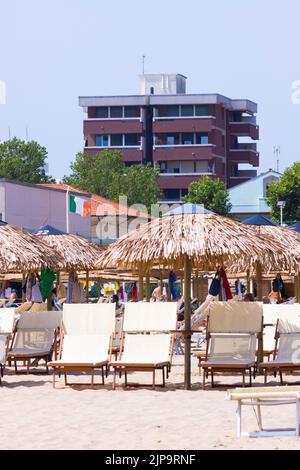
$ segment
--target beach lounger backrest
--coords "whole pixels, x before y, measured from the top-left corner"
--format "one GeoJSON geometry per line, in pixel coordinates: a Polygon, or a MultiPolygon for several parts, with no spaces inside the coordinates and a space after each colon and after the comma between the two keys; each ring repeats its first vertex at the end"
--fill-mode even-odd
{"type": "Polygon", "coordinates": [[[298,314],[294,314],[296,313],[290,314],[291,313],[285,311],[281,316],[278,321],[278,325],[277,330],[279,334],[299,333],[300,335],[300,313],[298,314]]]}
{"type": "Polygon", "coordinates": [[[263,314],[262,309],[262,305],[254,302],[212,302],[210,306],[209,319],[209,332],[212,333],[253,333],[252,334],[261,332],[262,326],[262,318],[263,314]]]}
{"type": "Polygon", "coordinates": [[[209,358],[223,360],[226,362],[238,361],[236,360],[243,361],[254,362],[256,357],[256,352],[257,338],[255,334],[212,334],[210,340],[209,358]]]}
{"type": "Polygon", "coordinates": [[[9,334],[13,332],[13,330],[15,319],[15,309],[13,308],[1,308],[0,311],[0,334],[5,334],[5,333],[9,334]]]}
{"type": "Polygon", "coordinates": [[[276,360],[281,362],[296,363],[300,363],[300,333],[281,333],[279,341],[279,347],[276,356],[276,360]]]}
{"type": "Polygon", "coordinates": [[[63,309],[63,325],[65,334],[78,335],[97,335],[106,334],[110,335],[114,333],[115,329],[115,304],[109,303],[111,304],[64,304],[63,309]]]}
{"type": "Polygon", "coordinates": [[[41,311],[37,312],[33,311],[28,311],[22,313],[17,324],[17,331],[25,329],[25,330],[29,330],[29,329],[33,330],[52,329],[54,330],[60,326],[62,318],[62,312],[56,311],[41,311]]]}
{"type": "Polygon", "coordinates": [[[90,334],[84,335],[64,335],[62,354],[61,360],[66,363],[73,363],[84,364],[104,362],[104,361],[108,360],[110,340],[110,335],[94,335],[90,334]]]}
{"type": "Polygon", "coordinates": [[[300,304],[263,304],[263,310],[264,324],[272,324],[276,325],[278,319],[287,315],[291,317],[297,318],[300,314],[300,304]]]}
{"type": "Polygon", "coordinates": [[[7,336],[3,334],[1,334],[0,337],[0,364],[4,365],[6,361],[6,352],[7,336]]]}
{"type": "Polygon", "coordinates": [[[144,335],[138,334],[126,334],[124,344],[124,350],[121,360],[127,363],[137,363],[141,364],[146,363],[150,363],[154,364],[157,363],[168,362],[170,358],[172,335],[170,334],[148,334],[144,335]]]}
{"type": "Polygon", "coordinates": [[[17,324],[17,329],[13,344],[13,350],[18,349],[34,351],[50,351],[53,345],[55,330],[60,326],[62,317],[62,312],[57,311],[35,312],[30,311],[22,313],[17,324]]]}
{"type": "Polygon", "coordinates": [[[135,331],[135,332],[158,331],[172,331],[176,330],[177,322],[177,303],[165,302],[141,302],[139,303],[127,303],[125,307],[123,329],[124,332],[135,331]]]}

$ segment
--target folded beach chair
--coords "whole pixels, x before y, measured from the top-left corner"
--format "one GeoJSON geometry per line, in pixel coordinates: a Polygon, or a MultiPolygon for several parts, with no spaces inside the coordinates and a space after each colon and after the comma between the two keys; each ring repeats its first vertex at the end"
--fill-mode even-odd
{"type": "Polygon", "coordinates": [[[2,384],[2,380],[4,373],[4,369],[6,361],[7,352],[8,340],[8,335],[4,334],[0,334],[0,385],[2,384]]]}
{"type": "Polygon", "coordinates": [[[13,333],[15,322],[15,308],[4,308],[0,309],[0,334],[6,334],[10,335],[13,333]]]}
{"type": "Polygon", "coordinates": [[[104,384],[104,367],[107,371],[115,329],[115,304],[64,304],[59,357],[58,359],[49,363],[53,370],[53,387],[55,387],[56,372],[63,372],[65,380],[65,385],[75,385],[67,382],[67,372],[87,372],[91,373],[91,385],[94,386],[94,374],[96,369],[101,369],[102,375],[102,384],[104,384]]]}
{"type": "Polygon", "coordinates": [[[259,367],[265,370],[265,383],[267,383],[267,376],[269,372],[275,373],[279,372],[281,384],[283,384],[283,372],[292,372],[300,369],[300,317],[292,316],[287,311],[286,314],[281,316],[277,323],[275,338],[276,337],[274,360],[260,364],[259,367]]]}
{"type": "Polygon", "coordinates": [[[121,339],[120,354],[117,361],[113,361],[109,364],[114,368],[114,375],[113,388],[115,389],[117,373],[125,375],[125,386],[128,386],[127,377],[127,372],[152,372],[153,379],[152,386],[156,387],[155,376],[156,370],[161,370],[163,380],[162,386],[165,386],[165,372],[167,377],[171,367],[173,346],[174,342],[174,331],[176,330],[177,318],[177,304],[164,302],[160,303],[132,303],[126,304],[125,308],[121,339]]]}
{"type": "Polygon", "coordinates": [[[243,377],[243,385],[245,385],[245,376],[247,371],[249,374],[250,386],[252,382],[252,373],[255,378],[257,339],[259,334],[262,334],[263,319],[262,314],[262,308],[259,304],[247,302],[213,302],[210,306],[207,333],[207,344],[206,357],[204,362],[199,363],[203,370],[203,390],[205,387],[205,380],[211,373],[211,383],[214,387],[214,373],[241,373],[243,377]]]}
{"type": "Polygon", "coordinates": [[[237,437],[261,437],[284,436],[300,436],[300,387],[288,386],[290,387],[274,387],[242,389],[228,390],[226,397],[229,400],[237,401],[238,405],[236,414],[237,420],[237,437]],[[261,407],[265,406],[288,405],[295,404],[295,428],[292,430],[269,430],[263,429],[262,420],[261,407]],[[259,431],[248,433],[242,433],[242,406],[246,406],[257,407],[257,411],[256,415],[259,431]]]}
{"type": "Polygon", "coordinates": [[[48,367],[47,363],[52,359],[53,352],[56,352],[58,330],[60,325],[62,316],[61,312],[54,311],[36,312],[29,311],[21,314],[16,326],[12,341],[12,346],[9,351],[7,358],[9,362],[14,362],[16,374],[17,372],[17,363],[21,361],[27,363],[27,374],[29,371],[30,367],[37,366],[40,360],[44,360],[48,373],[48,367]]]}

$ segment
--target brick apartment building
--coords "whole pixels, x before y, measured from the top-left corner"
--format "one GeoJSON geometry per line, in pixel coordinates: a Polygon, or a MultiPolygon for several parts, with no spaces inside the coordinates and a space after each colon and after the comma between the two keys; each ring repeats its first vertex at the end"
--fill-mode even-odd
{"type": "Polygon", "coordinates": [[[149,162],[160,167],[160,176],[159,183],[164,195],[164,200],[172,202],[180,200],[187,192],[189,184],[205,175],[219,178],[226,182],[229,188],[248,180],[258,174],[254,168],[259,166],[259,156],[256,142],[259,138],[259,129],[256,123],[257,104],[245,99],[231,99],[218,94],[186,94],[186,77],[179,74],[140,75],[140,95],[128,96],[113,96],[79,97],[79,104],[87,114],[84,124],[85,153],[96,154],[105,148],[120,150],[126,165],[149,162]]]}

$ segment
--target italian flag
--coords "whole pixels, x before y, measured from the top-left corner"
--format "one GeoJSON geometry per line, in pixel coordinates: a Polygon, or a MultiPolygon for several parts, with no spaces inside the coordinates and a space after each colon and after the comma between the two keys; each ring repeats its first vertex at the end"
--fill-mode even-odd
{"type": "Polygon", "coordinates": [[[75,213],[80,215],[83,217],[89,217],[91,214],[91,202],[87,201],[82,198],[71,195],[69,197],[69,209],[71,213],[75,213]]]}

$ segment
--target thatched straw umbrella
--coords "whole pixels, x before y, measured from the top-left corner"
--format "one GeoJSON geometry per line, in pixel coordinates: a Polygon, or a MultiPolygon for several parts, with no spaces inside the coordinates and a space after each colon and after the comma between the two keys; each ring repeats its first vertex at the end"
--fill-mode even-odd
{"type": "Polygon", "coordinates": [[[24,272],[37,271],[43,266],[47,266],[54,269],[59,269],[62,265],[58,253],[42,240],[38,239],[33,235],[15,227],[2,223],[0,226],[0,271],[4,273],[15,272],[24,272]]]}
{"type": "Polygon", "coordinates": [[[56,251],[62,261],[64,271],[86,271],[87,295],[87,302],[88,300],[89,271],[95,269],[95,262],[102,252],[102,248],[94,243],[80,236],[63,232],[51,226],[47,225],[34,232],[35,235],[42,237],[45,243],[56,251]]]}
{"type": "Polygon", "coordinates": [[[265,239],[257,234],[250,228],[232,220],[213,214],[184,214],[182,215],[163,217],[141,226],[138,230],[131,232],[109,247],[100,257],[97,262],[99,269],[108,268],[128,268],[138,270],[143,273],[149,273],[152,266],[157,265],[173,268],[184,268],[185,327],[185,389],[191,389],[191,370],[190,347],[191,332],[190,311],[191,277],[192,267],[204,271],[215,270],[217,266],[221,266],[228,262],[236,262],[242,271],[260,261],[268,269],[275,265],[284,268],[290,267],[291,259],[284,254],[284,246],[269,239],[265,239]]]}

